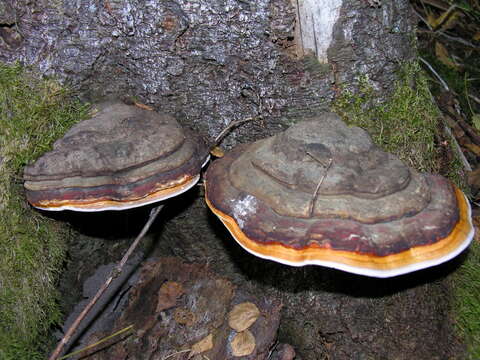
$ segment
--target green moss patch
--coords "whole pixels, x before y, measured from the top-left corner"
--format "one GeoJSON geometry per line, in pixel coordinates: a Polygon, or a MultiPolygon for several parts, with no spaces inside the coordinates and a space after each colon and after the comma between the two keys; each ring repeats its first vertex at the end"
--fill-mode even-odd
{"type": "Polygon", "coordinates": [[[417,64],[408,64],[401,69],[398,81],[392,86],[393,90],[388,100],[380,104],[376,103],[377,94],[366,77],[359,78],[359,92],[355,94],[347,90],[343,91],[334,103],[333,110],[343,117],[347,123],[361,127],[368,131],[376,144],[385,150],[396,155],[406,163],[419,170],[433,172],[438,169],[437,154],[435,148],[435,134],[438,126],[437,121],[439,114],[438,110],[431,98],[426,77],[422,74],[417,64]]]}
{"type": "MultiPolygon", "coordinates": [[[[428,79],[417,64],[407,64],[400,70],[399,77],[388,100],[382,103],[376,103],[377,94],[366,78],[361,78],[359,82],[359,91],[355,94],[347,90],[343,90],[333,105],[333,110],[343,117],[347,123],[361,127],[368,131],[376,144],[386,151],[393,153],[411,166],[421,171],[438,172],[443,159],[441,152],[437,151],[436,136],[442,124],[437,123],[440,116],[439,111],[431,96],[428,79]]],[[[480,246],[477,241],[473,243],[466,259],[460,268],[453,275],[453,297],[455,305],[453,311],[460,334],[464,339],[469,349],[469,353],[472,359],[480,359],[480,278],[480,246]]],[[[461,163],[457,158],[453,158],[445,168],[444,175],[448,177],[468,193],[468,187],[465,182],[461,163]]]]}
{"type": "Polygon", "coordinates": [[[43,337],[48,329],[60,319],[55,285],[65,257],[67,228],[61,224],[46,217],[35,211],[26,203],[23,193],[22,171],[24,166],[49,149],[54,141],[76,122],[85,118],[88,110],[86,106],[75,100],[69,92],[52,80],[40,79],[19,65],[0,65],[0,261],[0,359],[29,359],[44,358],[40,352],[43,337]]]}
{"type": "MultiPolygon", "coordinates": [[[[340,115],[348,124],[360,127],[368,131],[375,143],[386,151],[394,154],[407,164],[420,171],[438,173],[443,163],[444,175],[448,177],[468,194],[468,187],[466,183],[466,177],[462,175],[463,170],[461,161],[455,156],[446,165],[436,140],[439,129],[443,126],[439,121],[440,113],[429,89],[430,82],[417,63],[408,63],[399,69],[398,79],[392,87],[392,92],[385,102],[378,103],[378,95],[367,78],[359,77],[359,90],[355,94],[348,90],[343,90],[332,105],[332,110],[340,115]]],[[[455,154],[455,149],[451,152],[455,154]]]]}
{"type": "Polygon", "coordinates": [[[470,360],[480,359],[480,266],[480,243],[475,239],[468,251],[467,257],[453,277],[453,284],[455,291],[455,318],[457,327],[467,346],[470,360]]]}

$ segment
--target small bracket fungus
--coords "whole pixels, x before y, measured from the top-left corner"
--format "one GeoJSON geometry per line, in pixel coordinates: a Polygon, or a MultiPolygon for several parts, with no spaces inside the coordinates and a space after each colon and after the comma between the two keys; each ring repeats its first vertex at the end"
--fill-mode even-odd
{"type": "Polygon", "coordinates": [[[298,123],[283,133],[254,143],[239,146],[211,165],[206,174],[206,200],[209,207],[225,225],[239,244],[251,253],[260,257],[295,266],[315,264],[373,277],[390,277],[437,265],[454,257],[464,250],[472,240],[473,234],[469,204],[463,193],[448,180],[438,175],[421,174],[408,167],[395,157],[378,149],[365,131],[357,127],[349,127],[333,114],[323,114],[317,118],[298,123]]]}
{"type": "Polygon", "coordinates": [[[104,104],[102,109],[91,118],[76,125],[61,139],[55,142],[52,151],[46,153],[33,164],[26,167],[24,175],[27,200],[35,207],[46,210],[63,210],[90,211],[119,210],[137,207],[170,198],[186,191],[196,184],[200,176],[201,167],[206,163],[208,150],[203,141],[197,136],[179,125],[175,119],[168,115],[121,103],[104,104]]]}

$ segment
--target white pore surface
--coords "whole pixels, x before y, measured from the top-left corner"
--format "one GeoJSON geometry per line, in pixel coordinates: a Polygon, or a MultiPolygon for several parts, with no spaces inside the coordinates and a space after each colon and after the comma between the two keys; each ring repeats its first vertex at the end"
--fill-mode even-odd
{"type": "MultiPolygon", "coordinates": [[[[468,219],[470,226],[470,230],[464,241],[452,252],[447,254],[442,257],[430,260],[412,264],[397,268],[384,270],[380,269],[374,269],[351,266],[331,261],[308,260],[301,262],[292,262],[277,258],[260,254],[245,247],[244,245],[237,241],[246,251],[258,257],[287,265],[296,267],[308,265],[318,265],[336,269],[352,273],[371,277],[384,278],[392,277],[413,272],[419,270],[435,266],[445,262],[455,257],[465,250],[468,247],[472,240],[474,235],[474,230],[471,219],[471,207],[466,198],[468,206],[468,219]]],[[[227,220],[217,215],[223,222],[227,220]]],[[[237,240],[230,230],[233,238],[237,240]]]]}
{"type": "Polygon", "coordinates": [[[126,203],[124,204],[119,202],[114,205],[104,207],[96,209],[94,208],[89,208],[77,207],[73,205],[68,205],[56,207],[47,207],[45,208],[36,206],[36,208],[43,210],[52,211],[56,211],[69,210],[83,212],[97,212],[111,210],[124,210],[138,207],[157,202],[165,200],[173,197],[185,192],[191,188],[199,181],[200,175],[198,175],[193,178],[189,182],[185,184],[176,191],[162,197],[149,199],[143,202],[140,200],[134,203],[126,203]]]}
{"type": "Polygon", "coordinates": [[[313,52],[321,63],[328,63],[327,50],[332,40],[332,36],[333,28],[339,17],[340,9],[342,5],[342,0],[295,0],[293,2],[297,9],[298,20],[299,24],[297,24],[304,52],[308,49],[313,52]]]}
{"type": "Polygon", "coordinates": [[[208,163],[209,162],[211,157],[209,156],[211,155],[208,155],[205,160],[201,166],[201,168],[205,167],[208,163]]]}

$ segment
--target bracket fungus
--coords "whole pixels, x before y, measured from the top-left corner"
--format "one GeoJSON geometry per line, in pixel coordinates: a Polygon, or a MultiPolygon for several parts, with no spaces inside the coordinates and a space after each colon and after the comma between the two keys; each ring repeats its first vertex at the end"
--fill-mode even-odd
{"type": "Polygon", "coordinates": [[[122,103],[107,103],[90,119],[80,122],[67,132],[63,138],[55,142],[52,151],[46,153],[24,171],[24,176],[27,200],[35,207],[46,210],[68,210],[87,211],[120,210],[137,207],[170,198],[186,191],[197,183],[201,169],[208,159],[208,149],[200,137],[181,127],[173,117],[122,103]]]}
{"type": "Polygon", "coordinates": [[[365,131],[357,127],[349,127],[334,114],[327,113],[316,118],[298,123],[278,135],[249,144],[239,146],[211,164],[206,175],[206,200],[209,207],[221,220],[238,243],[249,252],[263,258],[294,266],[315,264],[373,277],[391,277],[440,264],[456,256],[468,246],[474,236],[469,204],[464,194],[448,180],[438,175],[419,173],[405,165],[394,156],[378,149],[365,131]]]}

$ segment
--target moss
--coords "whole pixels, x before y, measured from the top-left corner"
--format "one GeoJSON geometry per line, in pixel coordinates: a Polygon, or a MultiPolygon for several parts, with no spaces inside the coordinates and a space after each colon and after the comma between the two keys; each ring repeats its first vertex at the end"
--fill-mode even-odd
{"type": "MultiPolygon", "coordinates": [[[[441,152],[436,151],[435,135],[439,127],[437,121],[440,117],[439,111],[432,99],[429,89],[429,82],[417,64],[407,64],[401,69],[398,80],[388,101],[380,104],[375,103],[376,95],[367,78],[361,78],[359,82],[359,91],[356,95],[348,91],[342,91],[333,105],[333,110],[342,116],[347,123],[364,128],[371,134],[375,143],[387,151],[395,154],[408,164],[420,171],[438,172],[441,161],[441,152]]],[[[456,305],[453,310],[461,336],[465,339],[472,360],[480,358],[480,282],[480,269],[477,265],[480,261],[480,245],[475,241],[469,251],[468,257],[457,272],[453,276],[455,290],[453,296],[456,305]]],[[[458,158],[453,158],[447,166],[446,176],[468,193],[468,187],[462,174],[463,168],[461,162],[458,158]]]]}
{"type": "Polygon", "coordinates": [[[480,269],[478,265],[480,262],[480,243],[475,239],[468,252],[467,257],[459,269],[454,275],[453,280],[455,292],[455,317],[457,327],[467,346],[470,359],[480,359],[480,269]]]}
{"type": "MultiPolygon", "coordinates": [[[[343,90],[333,104],[332,110],[338,113],[348,124],[362,127],[370,133],[374,142],[386,151],[393,153],[406,163],[419,171],[438,172],[440,167],[441,155],[436,146],[436,136],[439,126],[439,111],[431,96],[428,80],[417,63],[407,63],[400,69],[398,79],[394,86],[388,100],[382,103],[376,103],[376,92],[366,77],[359,77],[359,92],[354,94],[348,90],[343,90]]],[[[453,159],[447,168],[452,170],[447,175],[462,188],[465,188],[464,181],[460,175],[461,164],[458,159],[453,159]]]]}
{"type": "Polygon", "coordinates": [[[43,358],[39,351],[42,341],[42,337],[50,327],[60,319],[55,286],[65,255],[65,238],[68,231],[64,226],[32,210],[25,201],[21,179],[23,167],[49,149],[55,139],[60,136],[77,120],[85,118],[87,111],[87,107],[74,100],[69,92],[52,80],[39,79],[19,65],[8,65],[0,64],[0,128],[3,132],[0,141],[0,304],[0,359],[30,359],[43,358]]]}

